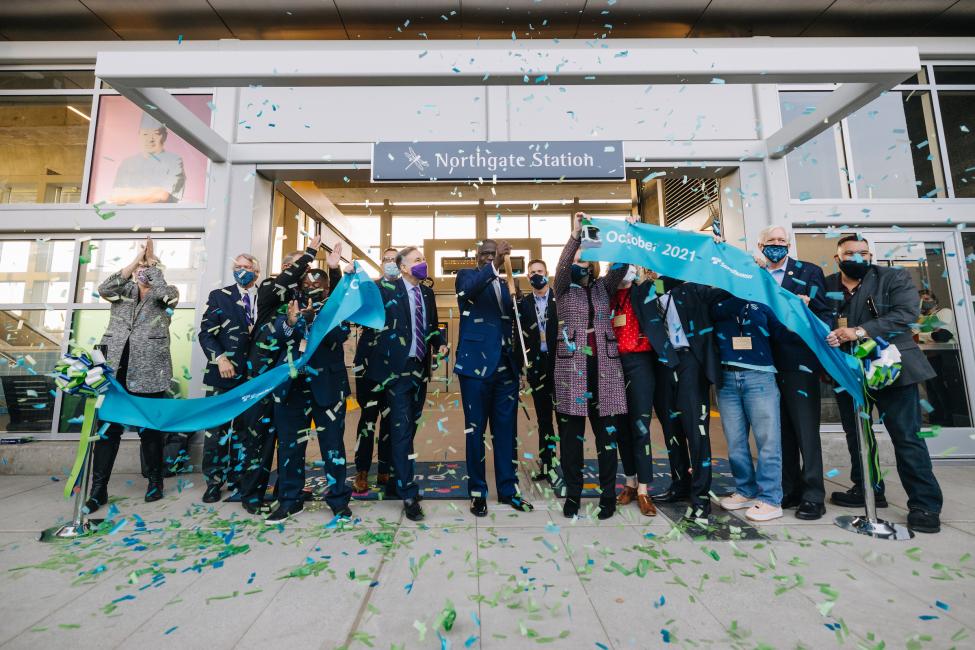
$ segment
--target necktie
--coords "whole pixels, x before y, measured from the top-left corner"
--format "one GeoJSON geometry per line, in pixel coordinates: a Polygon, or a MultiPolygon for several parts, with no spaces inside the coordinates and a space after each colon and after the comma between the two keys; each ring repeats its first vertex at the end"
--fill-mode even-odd
{"type": "Polygon", "coordinates": [[[494,282],[493,280],[494,289],[499,307],[502,314],[504,313],[504,305],[502,295],[502,291],[500,282],[500,278],[496,278],[494,282]]]}
{"type": "Polygon", "coordinates": [[[249,293],[245,292],[243,295],[242,300],[245,311],[247,325],[249,326],[253,325],[253,320],[252,307],[249,293]]]}
{"type": "Polygon", "coordinates": [[[415,307],[413,320],[414,324],[414,356],[421,361],[424,359],[426,351],[426,342],[425,338],[426,330],[423,314],[423,301],[421,292],[419,286],[413,286],[412,291],[414,298],[415,307]]]}

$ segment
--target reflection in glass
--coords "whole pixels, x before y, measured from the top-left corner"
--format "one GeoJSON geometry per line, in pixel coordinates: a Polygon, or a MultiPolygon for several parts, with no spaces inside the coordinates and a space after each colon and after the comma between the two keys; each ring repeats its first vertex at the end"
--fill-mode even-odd
{"type": "MultiPolygon", "coordinates": [[[[76,301],[83,303],[103,303],[95,291],[101,282],[130,263],[145,240],[145,238],[133,239],[114,239],[90,240],[82,243],[82,261],[88,260],[80,266],[76,301]]],[[[203,251],[202,240],[195,239],[154,239],[154,251],[164,267],[166,280],[180,289],[180,302],[195,302],[197,295],[197,288],[203,251]]]]}
{"type": "Polygon", "coordinates": [[[19,432],[49,432],[51,428],[54,402],[54,380],[46,375],[52,371],[61,354],[61,344],[64,334],[65,310],[0,310],[0,403],[0,431],[19,432]]]}
{"type": "Polygon", "coordinates": [[[53,202],[58,203],[78,202],[90,124],[91,98],[82,96],[64,97],[48,96],[42,97],[0,96],[0,204],[53,202]]]}
{"type": "Polygon", "coordinates": [[[70,280],[70,268],[74,255],[74,242],[70,240],[0,240],[0,304],[25,303],[33,304],[60,303],[68,302],[68,284],[70,280]]]}
{"type": "Polygon", "coordinates": [[[42,70],[0,70],[0,90],[88,90],[93,88],[95,84],[94,70],[87,70],[52,71],[42,70]]]}
{"type": "Polygon", "coordinates": [[[967,91],[940,91],[938,95],[947,150],[948,161],[952,176],[955,198],[975,198],[975,118],[975,92],[967,91]]]}
{"type": "Polygon", "coordinates": [[[931,93],[921,91],[894,91],[882,95],[849,117],[848,121],[858,198],[943,198],[947,195],[941,163],[941,153],[938,144],[931,93]]]}
{"type": "Polygon", "coordinates": [[[940,85],[975,85],[975,66],[967,65],[938,65],[934,67],[934,74],[936,83],[940,85]]]}
{"type": "MultiPolygon", "coordinates": [[[[800,200],[827,198],[843,198],[845,194],[837,151],[840,138],[839,125],[835,125],[786,155],[791,197],[800,200]]],[[[802,116],[814,113],[819,103],[830,96],[830,92],[780,92],[779,96],[783,125],[802,116]]]]}

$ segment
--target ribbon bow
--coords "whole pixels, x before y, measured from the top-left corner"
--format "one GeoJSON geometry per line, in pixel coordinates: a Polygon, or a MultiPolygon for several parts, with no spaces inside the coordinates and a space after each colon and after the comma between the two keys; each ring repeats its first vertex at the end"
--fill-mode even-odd
{"type": "Polygon", "coordinates": [[[862,361],[866,386],[872,390],[878,390],[891,385],[897,380],[902,369],[901,354],[895,345],[889,343],[880,336],[873,339],[866,339],[860,342],[853,351],[854,356],[862,361]]]}
{"type": "Polygon", "coordinates": [[[70,353],[64,355],[54,368],[53,375],[56,387],[65,393],[73,395],[81,394],[90,397],[95,397],[107,391],[110,386],[108,376],[114,371],[107,365],[103,354],[97,350],[89,352],[81,348],[73,348],[70,353]]]}

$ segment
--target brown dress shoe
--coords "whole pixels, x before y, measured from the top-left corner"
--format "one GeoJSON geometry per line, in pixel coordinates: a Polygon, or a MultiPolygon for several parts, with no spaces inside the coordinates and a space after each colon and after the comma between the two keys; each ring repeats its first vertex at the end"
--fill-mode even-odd
{"type": "Polygon", "coordinates": [[[367,492],[369,488],[366,471],[358,471],[355,476],[353,483],[353,491],[359,493],[367,492]]]}
{"type": "Polygon", "coordinates": [[[390,477],[389,473],[378,473],[377,476],[377,484],[380,486],[385,486],[388,482],[390,477]]]}
{"type": "Polygon", "coordinates": [[[616,503],[619,505],[626,505],[632,502],[637,497],[637,491],[635,487],[624,486],[618,496],[616,503]]]}
{"type": "Polygon", "coordinates": [[[639,508],[642,515],[650,517],[657,515],[657,510],[651,498],[645,494],[638,494],[637,499],[639,508]]]}

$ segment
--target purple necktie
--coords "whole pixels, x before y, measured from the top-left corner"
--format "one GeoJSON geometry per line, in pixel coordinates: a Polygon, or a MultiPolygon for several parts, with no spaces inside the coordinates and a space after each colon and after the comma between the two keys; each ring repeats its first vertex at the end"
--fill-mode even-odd
{"type": "Polygon", "coordinates": [[[414,317],[414,356],[421,361],[424,359],[426,351],[425,330],[425,325],[423,317],[423,300],[419,286],[414,286],[412,289],[415,304],[414,317]]]}
{"type": "Polygon", "coordinates": [[[249,326],[253,324],[252,310],[250,298],[248,293],[244,293],[242,299],[243,305],[245,309],[246,321],[247,325],[249,326]]]}

